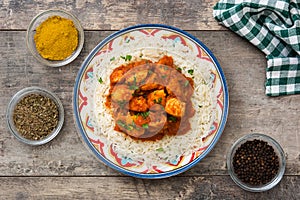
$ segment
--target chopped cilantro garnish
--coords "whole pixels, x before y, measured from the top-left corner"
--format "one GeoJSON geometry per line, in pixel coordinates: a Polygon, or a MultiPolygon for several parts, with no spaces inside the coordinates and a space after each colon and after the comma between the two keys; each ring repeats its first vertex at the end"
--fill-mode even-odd
{"type": "Polygon", "coordinates": [[[149,127],[149,125],[148,124],[144,124],[141,126],[145,129],[148,129],[149,127]]]}
{"type": "Polygon", "coordinates": [[[164,150],[161,146],[160,148],[156,149],[156,151],[161,152],[165,151],[164,150]]]}
{"type": "Polygon", "coordinates": [[[187,79],[184,84],[184,87],[187,87],[189,83],[189,81],[187,79]]]}
{"type": "Polygon", "coordinates": [[[188,72],[190,75],[193,75],[194,71],[193,69],[189,69],[188,72]]]}
{"type": "Polygon", "coordinates": [[[128,89],[133,90],[137,90],[139,87],[135,85],[132,85],[128,87],[130,88],[128,89]]]}
{"type": "Polygon", "coordinates": [[[176,122],[177,120],[177,118],[173,116],[169,116],[168,119],[169,120],[172,122],[176,122]]]}
{"type": "Polygon", "coordinates": [[[138,114],[140,115],[145,119],[149,116],[150,112],[151,111],[145,111],[147,112],[142,112],[138,114]]]}
{"type": "Polygon", "coordinates": [[[117,101],[118,105],[122,108],[124,108],[124,107],[127,102],[126,100],[121,100],[117,101]]]}
{"type": "Polygon", "coordinates": [[[159,104],[162,102],[162,97],[157,98],[159,99],[154,99],[153,101],[154,103],[159,104]]]}
{"type": "Polygon", "coordinates": [[[101,85],[103,82],[102,78],[100,77],[98,80],[101,85]]]}
{"type": "Polygon", "coordinates": [[[117,123],[118,125],[126,129],[127,130],[131,131],[132,130],[136,127],[135,126],[134,121],[133,123],[128,125],[124,122],[122,120],[118,120],[117,123]]]}
{"type": "Polygon", "coordinates": [[[117,122],[118,125],[125,128],[126,125],[123,121],[119,120],[117,122]]]}
{"type": "Polygon", "coordinates": [[[126,61],[130,61],[132,58],[132,56],[131,55],[128,55],[124,56],[119,56],[126,61]]]}
{"type": "Polygon", "coordinates": [[[115,59],[115,57],[113,57],[109,60],[112,61],[116,60],[115,59]]]}
{"type": "Polygon", "coordinates": [[[136,94],[137,88],[132,94],[133,97],[138,97],[139,95],[137,92],[136,94]]]}
{"type": "Polygon", "coordinates": [[[137,87],[136,76],[134,76],[133,84],[131,85],[129,85],[129,89],[131,90],[135,90],[139,89],[138,85],[137,87]]]}

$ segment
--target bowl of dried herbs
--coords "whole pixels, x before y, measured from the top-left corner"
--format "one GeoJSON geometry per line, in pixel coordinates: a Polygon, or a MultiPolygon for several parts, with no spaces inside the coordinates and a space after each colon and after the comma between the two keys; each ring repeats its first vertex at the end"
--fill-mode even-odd
{"type": "Polygon", "coordinates": [[[227,165],[228,171],[233,181],[239,186],[243,189],[248,191],[255,192],[261,192],[266,191],[272,188],[278,184],[282,178],[285,171],[286,162],[284,152],[279,143],[269,136],[264,134],[257,133],[253,133],[244,136],[236,141],[232,146],[227,156],[227,165]]]}
{"type": "Polygon", "coordinates": [[[46,143],[50,141],[57,136],[61,129],[63,125],[64,121],[64,111],[63,106],[59,98],[53,93],[45,89],[38,87],[29,87],[21,90],[16,93],[12,98],[8,105],[6,115],[7,124],[8,128],[13,135],[20,141],[27,144],[32,145],[41,145],[46,143]]]}

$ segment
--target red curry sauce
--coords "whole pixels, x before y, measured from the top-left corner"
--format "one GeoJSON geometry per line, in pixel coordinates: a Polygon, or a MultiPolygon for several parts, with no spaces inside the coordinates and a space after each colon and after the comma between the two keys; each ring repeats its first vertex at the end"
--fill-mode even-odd
{"type": "Polygon", "coordinates": [[[194,115],[195,111],[192,105],[191,98],[194,88],[194,82],[192,78],[188,77],[181,73],[181,69],[175,66],[172,57],[168,56],[163,56],[159,61],[154,63],[149,60],[141,60],[117,67],[110,75],[110,89],[106,101],[106,105],[111,111],[116,122],[115,126],[115,130],[125,133],[135,139],[150,140],[157,140],[163,138],[164,135],[181,135],[186,133],[191,129],[189,119],[194,115]]]}

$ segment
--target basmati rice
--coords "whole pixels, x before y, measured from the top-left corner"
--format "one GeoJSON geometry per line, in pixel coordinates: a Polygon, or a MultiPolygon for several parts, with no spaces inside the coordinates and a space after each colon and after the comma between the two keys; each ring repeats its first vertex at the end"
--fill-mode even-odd
{"type": "Polygon", "coordinates": [[[213,81],[210,71],[212,63],[203,59],[199,59],[196,55],[191,53],[188,47],[169,39],[153,38],[149,38],[149,40],[136,40],[120,45],[119,49],[101,54],[89,65],[93,65],[94,76],[90,84],[94,89],[93,100],[94,108],[93,113],[95,117],[93,122],[94,130],[94,134],[105,139],[108,144],[112,146],[114,151],[121,157],[129,159],[134,163],[143,162],[147,165],[152,166],[165,162],[173,162],[183,155],[188,155],[202,147],[203,143],[202,139],[207,136],[210,130],[212,123],[216,117],[215,106],[216,108],[216,93],[213,87],[213,81]],[[192,103],[195,110],[195,114],[190,120],[191,126],[191,130],[187,133],[183,135],[171,136],[164,136],[161,140],[155,141],[147,141],[135,140],[123,133],[114,130],[115,122],[110,111],[105,105],[106,98],[110,85],[109,77],[113,70],[120,65],[128,62],[121,58],[121,56],[132,55],[131,62],[143,58],[155,62],[164,55],[172,56],[174,60],[174,64],[182,69],[182,73],[189,77],[193,77],[195,86],[192,98],[192,103]],[[193,75],[187,73],[189,69],[193,69],[193,75]],[[97,81],[101,76],[102,84],[97,81]]]}

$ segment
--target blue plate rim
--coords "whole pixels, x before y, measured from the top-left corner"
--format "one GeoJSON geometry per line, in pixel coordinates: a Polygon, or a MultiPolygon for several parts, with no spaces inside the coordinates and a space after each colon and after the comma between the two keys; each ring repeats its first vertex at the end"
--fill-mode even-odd
{"type": "Polygon", "coordinates": [[[111,168],[126,175],[138,178],[151,179],[156,179],[165,178],[177,175],[186,171],[191,168],[195,165],[207,155],[214,147],[221,136],[224,130],[227,121],[229,104],[229,97],[226,79],[223,71],[219,63],[216,58],[210,50],[198,39],[194,36],[187,32],[175,27],[167,25],[161,24],[140,24],[125,28],[114,33],[108,36],[97,45],[89,54],[84,61],[79,70],[76,77],[73,92],[73,110],[75,118],[77,129],[80,133],[85,143],[95,156],[101,160],[105,164],[111,168]],[[122,168],[103,157],[95,148],[87,137],[84,129],[80,119],[78,107],[78,91],[83,73],[85,72],[86,68],[92,60],[98,51],[106,44],[113,39],[127,32],[145,28],[157,28],[171,31],[176,32],[188,38],[198,45],[203,48],[214,63],[221,79],[222,84],[224,92],[223,116],[216,134],[213,139],[210,145],[195,159],[191,162],[179,168],[169,171],[161,173],[153,173],[145,174],[136,172],[122,168]]]}

